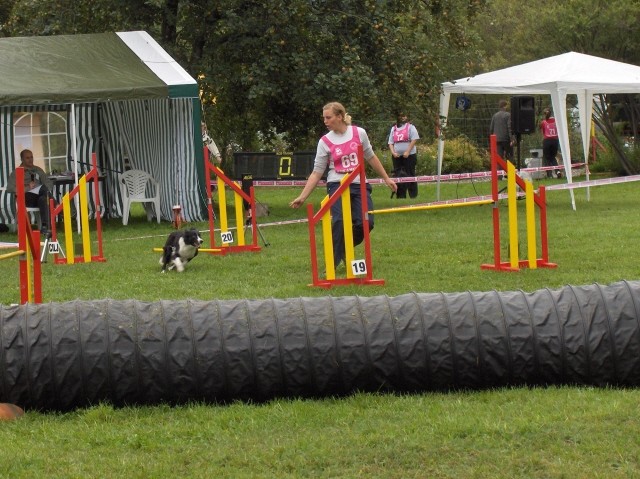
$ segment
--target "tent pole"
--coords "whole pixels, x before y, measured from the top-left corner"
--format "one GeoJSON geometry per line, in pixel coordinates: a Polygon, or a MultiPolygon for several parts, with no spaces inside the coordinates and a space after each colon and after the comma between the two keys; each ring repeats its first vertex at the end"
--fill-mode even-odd
{"type": "MultiPolygon", "coordinates": [[[[177,174],[175,180],[175,201],[172,206],[172,208],[174,215],[174,228],[179,229],[182,222],[182,207],[180,199],[180,179],[182,178],[182,174],[181,170],[182,164],[178,162],[177,169],[177,174]]],[[[169,109],[171,113],[170,118],[172,135],[176,138],[178,138],[177,131],[177,123],[174,116],[175,112],[171,99],[169,99],[169,109]]],[[[194,129],[197,127],[194,124],[194,129]]]]}
{"type": "Polygon", "coordinates": [[[450,93],[444,92],[440,95],[439,116],[437,120],[436,135],[438,139],[437,175],[436,200],[440,201],[440,184],[442,169],[442,165],[444,153],[444,133],[443,131],[447,124],[450,97],[450,93]]]}
{"type": "MultiPolygon", "coordinates": [[[[74,171],[74,186],[78,184],[78,172],[77,149],[77,135],[76,128],[75,107],[75,103],[71,103],[71,134],[72,156],[74,171]]],[[[80,211],[79,206],[79,200],[78,195],[74,195],[74,203],[76,212],[76,216],[77,232],[81,233],[80,211]]]]}

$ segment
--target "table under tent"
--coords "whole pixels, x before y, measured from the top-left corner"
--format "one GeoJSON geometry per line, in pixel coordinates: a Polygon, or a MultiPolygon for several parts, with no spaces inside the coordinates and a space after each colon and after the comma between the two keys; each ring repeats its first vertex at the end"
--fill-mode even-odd
{"type": "MultiPolygon", "coordinates": [[[[201,113],[197,82],[144,31],[114,33],[10,38],[0,39],[0,152],[0,223],[15,224],[15,197],[3,191],[10,173],[20,162],[19,153],[24,148],[33,149],[37,165],[40,158],[45,157],[45,172],[65,173],[74,180],[65,189],[70,189],[77,178],[91,169],[92,153],[96,153],[101,180],[101,211],[110,217],[122,217],[122,201],[117,175],[128,167],[149,172],[161,185],[161,219],[173,220],[173,205],[180,204],[185,221],[202,220],[205,215],[203,157],[200,124],[201,113]],[[57,139],[49,132],[56,128],[63,130],[57,139]],[[55,149],[64,151],[61,157],[53,158],[55,149]]],[[[95,217],[95,203],[91,196],[90,214],[95,217]]]]}

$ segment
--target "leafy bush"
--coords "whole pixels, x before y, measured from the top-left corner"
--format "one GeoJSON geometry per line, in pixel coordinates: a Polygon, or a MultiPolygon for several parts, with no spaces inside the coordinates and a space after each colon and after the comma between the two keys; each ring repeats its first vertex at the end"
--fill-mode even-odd
{"type": "Polygon", "coordinates": [[[620,168],[620,163],[614,152],[610,148],[604,151],[598,149],[596,153],[596,162],[592,161],[594,156],[590,155],[589,164],[589,169],[591,173],[607,173],[619,170],[620,168]]]}
{"type": "MultiPolygon", "coordinates": [[[[489,154],[469,141],[466,137],[462,136],[446,140],[445,145],[442,170],[443,174],[472,172],[479,171],[486,171],[490,169],[490,158],[489,154]]],[[[437,139],[429,144],[422,144],[418,143],[417,148],[418,159],[416,169],[416,176],[437,174],[437,158],[438,144],[437,139]]],[[[375,151],[387,172],[391,173],[393,169],[391,156],[387,148],[375,151]]],[[[377,177],[376,173],[368,166],[366,174],[370,177],[377,177]]]]}
{"type": "Polygon", "coordinates": [[[258,131],[256,135],[257,139],[257,151],[264,152],[274,152],[279,155],[288,153],[292,151],[292,147],[287,133],[280,133],[273,127],[266,131],[258,131]]]}
{"type": "MultiPolygon", "coordinates": [[[[589,168],[592,173],[611,173],[617,176],[624,176],[628,174],[621,162],[613,147],[608,144],[607,140],[602,140],[601,143],[606,146],[604,150],[597,147],[596,154],[596,162],[592,161],[593,153],[591,153],[590,158],[589,168]]],[[[621,147],[625,153],[627,163],[636,171],[640,171],[640,147],[632,141],[626,140],[621,140],[621,147]]]]}
{"type": "MultiPolygon", "coordinates": [[[[480,171],[485,171],[490,169],[490,158],[488,153],[479,148],[465,137],[461,136],[456,138],[446,139],[445,144],[442,168],[442,174],[460,173],[480,171]]],[[[437,167],[437,159],[438,143],[436,139],[433,143],[424,146],[421,151],[422,159],[431,158],[431,166],[434,170],[423,174],[435,174],[437,167]]]]}

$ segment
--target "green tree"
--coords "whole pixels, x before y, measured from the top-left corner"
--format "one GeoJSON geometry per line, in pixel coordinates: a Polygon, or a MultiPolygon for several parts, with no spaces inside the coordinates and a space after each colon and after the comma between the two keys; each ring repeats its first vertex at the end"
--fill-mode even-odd
{"type": "Polygon", "coordinates": [[[159,20],[159,12],[157,7],[144,0],[79,0],[71,2],[64,0],[15,0],[11,14],[5,25],[8,36],[34,36],[68,34],[95,33],[111,31],[138,30],[151,28],[150,34],[156,34],[157,29],[156,25],[159,20]]]}
{"type": "Polygon", "coordinates": [[[6,25],[11,15],[14,6],[15,0],[0,0],[0,37],[4,37],[7,36],[6,25]]]}
{"type": "MultiPolygon", "coordinates": [[[[478,70],[467,72],[473,74],[519,64],[571,51],[602,57],[633,64],[640,64],[640,45],[637,40],[640,36],[640,3],[623,0],[570,0],[552,3],[540,0],[532,0],[528,2],[512,2],[508,0],[493,0],[478,15],[475,27],[482,40],[484,62],[478,65],[478,70]]],[[[594,118],[619,160],[622,170],[630,174],[638,172],[638,166],[629,158],[631,150],[622,147],[618,130],[614,125],[623,118],[628,121],[632,132],[638,133],[638,121],[640,114],[638,95],[609,95],[600,99],[596,106],[594,118]]],[[[631,153],[637,157],[638,153],[631,153]]]]}
{"type": "Polygon", "coordinates": [[[312,147],[325,128],[319,120],[321,104],[337,99],[345,104],[355,121],[373,131],[377,144],[384,144],[388,127],[397,109],[408,109],[416,123],[430,128],[436,119],[439,83],[459,72],[477,57],[474,37],[468,35],[468,24],[477,9],[476,2],[440,2],[435,10],[431,2],[408,3],[355,0],[335,2],[294,0],[286,2],[229,2],[213,16],[217,21],[204,41],[208,55],[203,55],[199,71],[205,73],[207,97],[215,99],[215,105],[208,105],[207,109],[215,124],[222,125],[232,117],[246,127],[245,136],[236,138],[246,146],[252,131],[288,131],[295,147],[312,147]]]}
{"type": "Polygon", "coordinates": [[[72,3],[61,0],[16,0],[3,26],[8,35],[51,35],[145,29],[194,76],[200,79],[205,117],[214,136],[223,145],[236,144],[245,149],[255,147],[260,132],[261,143],[270,135],[287,134],[294,149],[313,147],[324,127],[320,119],[320,108],[326,101],[337,100],[345,104],[355,121],[370,130],[377,144],[384,144],[388,127],[397,108],[408,110],[422,131],[430,131],[437,115],[439,83],[464,73],[477,62],[479,55],[471,23],[484,4],[482,0],[448,0],[409,2],[393,0],[273,0],[269,2],[245,0],[78,0],[72,3]]]}
{"type": "Polygon", "coordinates": [[[559,2],[550,2],[542,0],[531,0],[527,2],[513,2],[509,0],[494,0],[479,11],[474,27],[482,39],[483,61],[478,64],[479,69],[469,73],[473,74],[519,64],[571,51],[594,55],[636,64],[640,62],[640,45],[637,40],[640,35],[640,3],[623,0],[570,0],[559,2]]]}

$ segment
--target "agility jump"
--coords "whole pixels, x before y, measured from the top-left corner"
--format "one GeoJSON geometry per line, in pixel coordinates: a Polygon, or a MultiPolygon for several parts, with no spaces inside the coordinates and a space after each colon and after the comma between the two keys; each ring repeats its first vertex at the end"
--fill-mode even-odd
{"type": "Polygon", "coordinates": [[[491,162],[492,194],[490,198],[480,198],[467,201],[457,200],[453,202],[438,202],[433,204],[383,209],[369,211],[370,214],[380,214],[470,206],[493,204],[494,263],[481,265],[481,269],[493,269],[503,271],[517,271],[522,267],[528,267],[532,269],[539,267],[556,268],[557,264],[549,262],[548,255],[548,248],[545,187],[540,185],[538,193],[534,192],[532,183],[524,180],[516,174],[515,167],[511,162],[503,160],[497,153],[496,139],[493,134],[490,139],[491,147],[491,162]],[[506,197],[500,194],[498,186],[498,173],[499,169],[507,172],[508,226],[509,236],[509,262],[503,262],[501,258],[500,216],[498,202],[506,197]],[[527,260],[519,260],[519,253],[517,207],[518,185],[525,193],[527,252],[527,260]],[[536,206],[539,210],[539,216],[541,247],[542,258],[536,258],[537,252],[535,213],[536,206]]]}
{"type": "Polygon", "coordinates": [[[258,229],[256,219],[256,208],[254,188],[250,186],[248,194],[235,182],[228,178],[223,171],[212,163],[209,158],[209,150],[205,146],[204,153],[205,181],[207,193],[207,204],[209,224],[209,234],[210,248],[202,248],[198,251],[214,254],[226,254],[232,252],[257,252],[261,250],[258,244],[258,229]],[[215,216],[213,208],[211,177],[212,172],[215,175],[220,217],[221,246],[216,246],[215,239],[215,216]],[[229,228],[227,214],[227,203],[226,186],[233,192],[236,226],[236,236],[229,228]],[[245,203],[249,205],[250,216],[247,220],[247,226],[251,226],[252,235],[251,244],[246,244],[244,227],[245,223],[245,203]]]}
{"type": "Polygon", "coordinates": [[[19,258],[20,303],[42,303],[42,290],[41,271],[40,248],[40,231],[33,231],[27,216],[24,189],[24,167],[16,167],[16,174],[17,218],[18,245],[18,250],[7,253],[0,256],[0,260],[5,260],[15,257],[19,258]]]}
{"type": "Polygon", "coordinates": [[[339,187],[331,197],[327,196],[322,200],[320,209],[314,214],[312,204],[307,204],[307,209],[310,243],[313,286],[329,288],[335,285],[357,284],[372,285],[383,285],[385,280],[373,279],[372,273],[373,269],[371,255],[368,209],[366,201],[362,200],[362,210],[365,259],[355,259],[349,187],[356,177],[360,177],[360,192],[362,199],[366,198],[366,185],[364,156],[362,146],[358,148],[358,167],[343,178],[339,187]],[[339,200],[342,202],[343,222],[345,245],[346,278],[336,278],[334,263],[331,217],[331,206],[339,200]],[[316,235],[315,231],[317,224],[321,223],[326,278],[320,278],[318,264],[316,235]]]}
{"type": "Polygon", "coordinates": [[[539,267],[556,268],[557,264],[549,262],[545,188],[542,184],[536,193],[531,182],[523,180],[515,171],[515,167],[511,162],[503,160],[497,153],[496,135],[491,135],[490,140],[491,151],[492,195],[494,201],[493,216],[494,250],[494,264],[482,264],[481,269],[492,269],[502,271],[517,271],[522,267],[528,267],[534,269],[539,267]],[[500,234],[500,218],[498,204],[499,197],[498,184],[498,167],[507,171],[508,229],[509,233],[509,262],[501,262],[500,251],[501,247],[500,234]],[[519,254],[517,209],[517,185],[525,192],[526,229],[527,247],[527,260],[519,260],[519,254]],[[537,252],[535,214],[536,206],[539,212],[538,218],[540,231],[541,258],[536,258],[537,252]]]}
{"type": "Polygon", "coordinates": [[[78,183],[70,192],[64,195],[60,204],[55,207],[54,200],[50,200],[51,229],[52,237],[48,246],[54,254],[54,264],[68,264],[96,262],[105,262],[106,260],[103,255],[100,204],[99,184],[96,154],[92,153],[92,168],[88,173],[79,178],[78,183]],[[87,187],[87,181],[93,181],[95,204],[96,228],[98,251],[98,255],[92,255],[89,222],[87,187]],[[81,229],[82,249],[82,256],[75,256],[73,233],[73,221],[71,213],[71,200],[78,194],[78,199],[81,229]],[[59,253],[56,224],[56,219],[62,212],[64,225],[65,246],[67,251],[66,258],[59,258],[59,253]]]}

